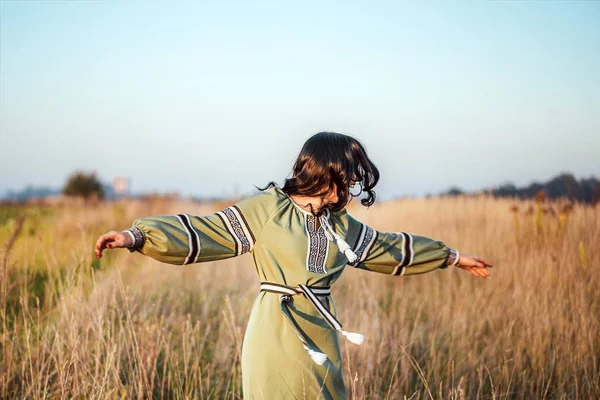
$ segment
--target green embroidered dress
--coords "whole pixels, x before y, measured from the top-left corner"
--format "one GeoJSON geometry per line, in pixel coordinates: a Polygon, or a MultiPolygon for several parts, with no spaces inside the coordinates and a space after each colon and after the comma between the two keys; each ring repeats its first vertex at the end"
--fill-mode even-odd
{"type": "Polygon", "coordinates": [[[348,266],[393,275],[406,275],[424,273],[455,263],[459,254],[439,241],[406,233],[380,233],[356,220],[344,210],[321,216],[318,230],[317,217],[299,207],[279,187],[273,187],[241,201],[233,206],[208,216],[177,215],[143,218],[135,221],[132,228],[126,231],[135,239],[133,249],[162,262],[179,265],[224,259],[251,252],[260,281],[271,283],[262,285],[253,307],[243,342],[242,359],[243,390],[245,399],[282,399],[305,398],[345,399],[346,393],[343,376],[339,333],[356,343],[362,342],[361,335],[344,332],[335,318],[335,313],[328,289],[348,266]],[[351,249],[344,249],[346,242],[351,249]]]}

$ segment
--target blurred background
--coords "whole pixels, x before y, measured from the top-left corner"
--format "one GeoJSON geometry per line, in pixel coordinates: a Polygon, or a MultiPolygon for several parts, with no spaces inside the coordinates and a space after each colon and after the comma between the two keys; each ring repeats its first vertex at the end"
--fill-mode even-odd
{"type": "Polygon", "coordinates": [[[346,387],[350,399],[600,399],[600,129],[600,1],[495,2],[273,1],[5,1],[0,1],[0,398],[65,398],[242,399],[240,357],[244,330],[259,284],[251,255],[200,265],[169,266],[124,250],[110,250],[99,260],[93,256],[94,242],[105,231],[126,228],[138,217],[179,213],[204,215],[218,211],[272,181],[282,184],[306,138],[325,130],[351,134],[362,141],[381,172],[377,203],[368,210],[353,201],[348,208],[357,219],[380,231],[404,231],[439,239],[464,253],[481,255],[495,264],[490,279],[476,279],[454,267],[415,277],[392,277],[348,268],[332,289],[339,319],[367,337],[363,347],[342,344],[346,387]]]}
{"type": "Polygon", "coordinates": [[[132,194],[173,191],[184,196],[217,197],[246,194],[272,180],[280,182],[287,176],[303,142],[315,132],[327,130],[352,134],[364,143],[383,174],[379,189],[381,199],[441,193],[455,187],[467,192],[485,190],[512,182],[517,188],[548,181],[565,172],[578,180],[600,175],[600,10],[598,2],[254,2],[1,2],[1,119],[0,196],[17,198],[25,188],[59,194],[72,170],[93,171],[104,184],[111,185],[115,176],[127,179],[132,194]]]}

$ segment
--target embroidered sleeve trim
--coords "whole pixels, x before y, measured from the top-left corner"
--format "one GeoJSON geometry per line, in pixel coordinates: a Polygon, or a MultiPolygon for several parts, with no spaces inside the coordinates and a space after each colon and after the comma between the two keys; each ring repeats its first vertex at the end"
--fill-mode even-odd
{"type": "Polygon", "coordinates": [[[361,230],[356,243],[352,251],[357,255],[357,260],[349,264],[355,267],[365,260],[372,246],[376,240],[377,232],[372,228],[364,224],[361,224],[361,230]]]}
{"type": "Polygon", "coordinates": [[[450,249],[450,253],[446,262],[446,265],[449,266],[456,266],[458,263],[460,257],[460,253],[456,250],[454,249],[450,249]]]}
{"type": "Polygon", "coordinates": [[[227,230],[233,237],[235,244],[235,252],[237,256],[251,251],[255,243],[255,238],[249,226],[240,209],[235,205],[217,213],[223,222],[227,230]]]}
{"type": "Polygon", "coordinates": [[[401,232],[397,234],[399,234],[402,238],[402,260],[400,264],[396,267],[392,273],[392,275],[400,276],[404,274],[407,267],[413,264],[414,259],[413,236],[405,232],[401,232]]]}
{"type": "Polygon", "coordinates": [[[144,243],[144,235],[140,228],[136,227],[132,227],[124,231],[126,233],[130,236],[132,240],[132,245],[128,248],[134,249],[138,249],[142,247],[144,243]]]}
{"type": "Polygon", "coordinates": [[[315,216],[311,214],[305,214],[305,226],[308,239],[307,270],[314,273],[326,274],[326,268],[325,266],[328,253],[329,243],[323,228],[317,231],[316,226],[316,222],[317,220],[315,216]]]}

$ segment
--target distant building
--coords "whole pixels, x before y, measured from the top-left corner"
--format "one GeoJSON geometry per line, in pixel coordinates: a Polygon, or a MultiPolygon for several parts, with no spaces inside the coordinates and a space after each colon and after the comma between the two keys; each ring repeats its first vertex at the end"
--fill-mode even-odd
{"type": "Polygon", "coordinates": [[[118,197],[128,196],[130,193],[130,179],[125,177],[120,177],[118,176],[113,178],[112,183],[112,190],[115,196],[118,197]]]}

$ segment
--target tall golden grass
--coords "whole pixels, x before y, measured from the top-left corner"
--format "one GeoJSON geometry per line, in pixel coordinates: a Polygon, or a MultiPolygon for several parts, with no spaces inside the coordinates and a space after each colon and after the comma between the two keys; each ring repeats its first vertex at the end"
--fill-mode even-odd
{"type": "MultiPolygon", "coordinates": [[[[348,269],[332,289],[340,320],[368,338],[362,347],[343,344],[346,386],[351,399],[537,399],[554,398],[583,399],[600,398],[600,207],[576,205],[566,213],[522,213],[531,205],[520,202],[511,214],[512,201],[461,197],[406,200],[382,203],[368,210],[353,207],[353,215],[379,230],[412,232],[440,239],[464,252],[479,254],[494,262],[493,277],[479,280],[455,268],[412,277],[394,277],[348,269]]],[[[246,321],[259,284],[249,255],[216,263],[179,267],[162,264],[124,250],[109,251],[102,260],[94,260],[92,250],[96,237],[109,229],[124,229],[138,216],[181,212],[206,215],[225,204],[202,205],[167,201],[129,201],[110,204],[59,206],[0,207],[1,282],[0,397],[5,398],[76,398],[241,399],[240,349],[246,321]]]]}

